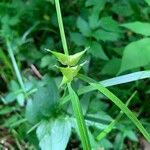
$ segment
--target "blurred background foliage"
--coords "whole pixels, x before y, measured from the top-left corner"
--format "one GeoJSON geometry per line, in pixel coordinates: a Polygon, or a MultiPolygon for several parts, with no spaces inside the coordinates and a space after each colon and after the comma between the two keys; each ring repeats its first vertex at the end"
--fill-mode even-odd
{"type": "MultiPolygon", "coordinates": [[[[32,97],[37,98],[48,89],[41,89],[41,86],[47,84],[48,78],[52,78],[56,81],[56,85],[60,83],[61,75],[55,66],[57,62],[55,58],[49,53],[45,51],[45,48],[58,51],[63,53],[59,32],[55,8],[53,0],[1,0],[0,3],[0,93],[1,97],[0,108],[0,145],[16,149],[38,149],[37,138],[34,130],[26,134],[32,126],[25,118],[25,106],[27,102],[24,102],[24,98],[20,90],[7,50],[6,40],[9,39],[19,67],[23,76],[27,89],[32,92],[33,89],[39,87],[39,96],[37,93],[32,97]],[[42,81],[36,73],[37,69],[43,77],[42,81]],[[15,101],[17,99],[18,103],[15,101]]],[[[70,54],[74,54],[90,46],[85,58],[88,62],[84,67],[82,71],[89,76],[99,81],[105,79],[132,72],[137,71],[150,69],[150,51],[148,46],[150,42],[148,36],[150,35],[146,29],[137,24],[130,27],[127,23],[139,21],[148,23],[150,20],[150,10],[149,1],[133,0],[66,0],[64,1],[60,0],[66,36],[70,54]],[[133,51],[139,47],[141,48],[138,56],[133,51]],[[147,47],[148,51],[140,51],[147,47]],[[140,42],[140,46],[135,42],[140,42]],[[141,28],[142,33],[139,32],[141,28]],[[142,32],[145,29],[145,33],[142,32]],[[131,43],[133,45],[127,45],[131,43]]],[[[130,104],[129,108],[134,111],[150,133],[150,105],[149,101],[150,95],[149,84],[149,80],[145,80],[112,87],[110,89],[125,102],[136,89],[138,92],[130,104]]],[[[136,130],[134,125],[124,116],[114,130],[98,144],[106,149],[131,149],[129,150],[140,149],[143,138],[136,130]]],[[[119,110],[108,101],[101,95],[94,92],[85,95],[80,98],[85,112],[88,110],[88,117],[92,117],[106,119],[106,122],[110,122],[118,114],[119,110]]],[[[70,149],[79,147],[80,143],[75,133],[73,132],[68,145],[66,149],[70,149]]],[[[89,130],[95,135],[104,128],[104,125],[100,126],[95,123],[93,127],[89,130]]],[[[47,101],[37,108],[46,110],[39,117],[47,116],[47,112],[49,108],[46,107],[47,101]]],[[[29,114],[26,113],[27,119],[36,123],[41,119],[34,120],[29,114]]],[[[46,87],[55,86],[51,81],[46,87]]],[[[58,114],[65,112],[59,111],[54,115],[58,116],[58,114]]],[[[52,89],[55,94],[58,90],[52,89]]],[[[83,83],[77,83],[78,87],[83,83]]],[[[50,98],[53,95],[45,95],[50,98]]],[[[48,118],[52,112],[48,112],[48,118]]]]}

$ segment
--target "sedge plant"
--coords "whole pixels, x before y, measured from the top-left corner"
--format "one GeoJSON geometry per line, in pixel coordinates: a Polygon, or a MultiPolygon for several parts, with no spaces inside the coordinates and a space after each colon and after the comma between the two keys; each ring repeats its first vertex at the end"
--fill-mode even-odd
{"type": "Polygon", "coordinates": [[[55,0],[55,4],[56,8],[57,16],[59,27],[62,42],[64,53],[65,54],[54,51],[49,50],[58,60],[63,66],[64,67],[58,67],[58,68],[61,72],[63,76],[63,79],[60,85],[60,86],[65,85],[67,85],[69,96],[62,99],[64,105],[70,98],[71,100],[72,106],[76,120],[80,135],[80,137],[82,144],[84,150],[88,150],[92,149],[89,138],[87,126],[85,121],[80,102],[78,94],[82,94],[93,90],[97,90],[104,95],[109,99],[117,106],[121,109],[121,112],[116,119],[116,121],[112,122],[104,131],[97,136],[96,140],[100,140],[107,134],[103,134],[110,132],[113,127],[116,123],[121,117],[124,112],[130,120],[136,125],[139,130],[147,140],[148,141],[150,142],[150,134],[148,133],[140,122],[134,114],[127,106],[127,105],[122,102],[119,98],[110,91],[102,84],[84,75],[78,73],[84,64],[78,64],[79,61],[81,57],[85,54],[86,50],[80,52],[73,55],[69,55],[69,53],[66,39],[65,34],[62,18],[59,0],[55,0]],[[77,77],[82,80],[88,83],[90,86],[87,87],[77,92],[73,89],[72,82],[73,81],[75,77],[77,77]]]}
{"type": "MultiPolygon", "coordinates": [[[[85,52],[85,51],[72,55],[69,55],[64,29],[61,12],[59,0],[55,0],[55,4],[56,8],[58,21],[60,32],[63,47],[64,51],[64,54],[52,51],[51,52],[58,60],[62,65],[65,65],[65,67],[58,67],[62,73],[63,75],[63,79],[61,85],[66,84],[68,88],[69,93],[69,97],[71,100],[72,105],[74,113],[78,127],[80,133],[80,137],[82,144],[84,150],[88,150],[92,149],[91,147],[87,129],[86,122],[85,122],[81,106],[78,95],[75,91],[72,86],[72,82],[75,77],[79,77],[82,80],[86,82],[90,85],[90,89],[92,88],[96,89],[104,95],[109,99],[117,106],[122,110],[120,111],[122,111],[119,115],[116,120],[118,120],[121,116],[122,112],[127,115],[130,120],[136,125],[139,130],[147,140],[148,141],[150,142],[150,134],[148,133],[140,122],[131,110],[129,110],[129,109],[126,104],[125,104],[115,95],[105,87],[101,84],[90,78],[84,75],[81,75],[78,73],[81,68],[83,64],[78,65],[78,62],[82,56],[85,52]]],[[[101,138],[102,133],[99,134],[97,138],[99,141],[101,138]]],[[[114,122],[109,125],[107,129],[109,130],[109,126],[113,126],[114,122]]]]}
{"type": "MultiPolygon", "coordinates": [[[[97,90],[105,96],[117,106],[120,110],[120,112],[116,118],[101,132],[94,138],[98,141],[99,141],[107,135],[113,128],[118,122],[121,117],[122,117],[123,113],[131,120],[143,135],[150,143],[150,135],[143,126],[132,111],[127,107],[129,103],[136,93],[137,92],[134,92],[125,104],[115,95],[109,90],[108,91],[107,87],[111,86],[125,83],[142,79],[149,78],[150,76],[150,71],[142,71],[109,79],[104,81],[98,82],[84,75],[79,73],[79,72],[82,67],[86,62],[79,64],[81,57],[85,54],[88,49],[89,48],[87,48],[81,52],[77,53],[73,55],[69,55],[69,52],[66,39],[61,12],[59,0],[55,0],[55,3],[58,21],[59,27],[64,53],[61,53],[46,49],[49,51],[57,58],[61,65],[56,67],[59,69],[63,76],[62,82],[61,82],[60,86],[67,86],[68,91],[69,95],[61,98],[60,101],[60,106],[62,106],[71,100],[72,106],[78,129],[80,136],[81,143],[84,150],[91,150],[92,148],[90,141],[88,127],[85,120],[80,102],[79,96],[88,92],[92,91],[97,90]],[[81,88],[76,91],[73,87],[73,83],[75,77],[90,85],[81,88]]],[[[11,43],[7,38],[6,40],[8,52],[12,61],[13,66],[19,83],[22,90],[25,96],[26,98],[27,96],[27,92],[26,92],[24,83],[19,70],[12,50],[11,43]]],[[[35,125],[34,129],[38,126],[38,125],[39,124],[35,125]]],[[[29,132],[31,132],[32,128],[29,132]]]]}

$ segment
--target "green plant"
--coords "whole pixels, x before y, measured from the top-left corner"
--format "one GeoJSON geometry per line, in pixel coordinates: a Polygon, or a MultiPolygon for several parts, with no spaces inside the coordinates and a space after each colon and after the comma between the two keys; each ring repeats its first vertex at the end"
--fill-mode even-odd
{"type": "MultiPolygon", "coordinates": [[[[39,24],[37,20],[33,26],[25,32],[23,36],[14,33],[10,36],[11,30],[15,31],[15,25],[19,24],[18,19],[22,13],[10,20],[8,16],[2,21],[3,25],[2,36],[5,41],[18,81],[19,82],[12,80],[8,86],[9,88],[7,95],[1,98],[5,105],[13,102],[17,99],[19,106],[24,106],[27,102],[25,114],[19,109],[20,115],[16,114],[6,121],[4,126],[9,128],[17,140],[19,140],[20,144],[22,139],[29,140],[36,147],[38,147],[37,140],[41,149],[65,149],[70,139],[74,134],[78,134],[81,140],[83,149],[96,149],[101,147],[112,148],[109,138],[105,138],[107,134],[114,130],[116,126],[118,131],[116,138],[120,139],[120,145],[126,137],[129,137],[132,141],[137,141],[137,136],[135,135],[134,128],[129,120],[122,118],[122,113],[126,114],[137,127],[148,141],[150,141],[150,136],[138,119],[136,115],[128,109],[127,105],[122,102],[118,97],[122,99],[126,99],[132,94],[127,90],[112,88],[116,94],[109,91],[106,87],[112,86],[148,78],[150,77],[150,71],[140,71],[106,80],[99,82],[99,83],[83,74],[79,74],[80,70],[85,72],[88,61],[81,63],[79,63],[82,56],[87,57],[82,60],[89,60],[90,54],[103,62],[104,60],[104,67],[102,71],[105,74],[113,75],[141,67],[148,68],[149,60],[149,47],[147,46],[149,42],[149,38],[145,37],[144,39],[133,42],[125,47],[124,53],[120,54],[117,50],[113,50],[120,56],[123,56],[122,63],[116,56],[113,58],[108,58],[112,52],[107,52],[105,53],[103,49],[105,42],[114,42],[122,38],[122,26],[145,36],[148,36],[148,32],[144,32],[140,29],[148,27],[148,24],[142,24],[138,22],[119,25],[112,17],[104,16],[99,20],[99,16],[97,13],[100,7],[102,13],[107,2],[105,0],[101,1],[97,0],[93,1],[89,0],[86,1],[85,6],[89,11],[90,16],[88,21],[86,21],[86,13],[77,18],[77,27],[80,31],[80,33],[72,32],[70,34],[71,40],[78,45],[78,47],[73,46],[70,44],[69,46],[72,51],[68,51],[67,43],[64,32],[60,8],[59,4],[59,0],[55,0],[59,27],[64,51],[64,53],[49,50],[58,60],[62,66],[53,67],[56,62],[55,58],[51,55],[39,54],[39,58],[32,55],[33,61],[30,60],[23,51],[19,52],[15,51],[15,48],[20,50],[25,49],[24,44],[29,42],[28,36],[39,24]],[[38,80],[33,77],[26,78],[25,76],[22,76],[18,68],[23,67],[19,63],[22,57],[17,56],[22,54],[25,55],[22,59],[26,59],[32,62],[35,62],[42,57],[41,65],[37,64],[43,68],[54,68],[49,71],[45,69],[42,73],[47,72],[50,74],[53,72],[58,75],[58,70],[63,74],[62,83],[57,77],[53,78],[49,75],[44,75],[38,80]],[[118,112],[114,106],[115,111],[108,111],[107,103],[98,100],[101,99],[109,99],[122,110],[117,116],[116,119],[112,119],[118,112]],[[80,46],[85,47],[90,46],[90,49],[71,55],[68,54],[79,50],[80,46]],[[141,51],[136,48],[140,47],[143,51],[144,58],[141,58],[141,51]],[[118,126],[121,125],[127,126],[125,125],[132,126],[127,129],[118,126]],[[111,70],[113,63],[117,64],[117,68],[111,70]],[[94,90],[99,90],[102,94],[98,95],[94,90]],[[18,53],[16,56],[18,63],[15,59],[14,54],[18,53]],[[70,99],[73,106],[70,109],[70,99]],[[133,63],[131,62],[135,56],[136,58],[133,63]],[[21,131],[24,126],[25,130],[21,131]],[[85,86],[87,82],[89,85],[85,86]],[[27,136],[24,132],[27,132],[27,136]],[[141,62],[138,61],[140,58],[141,62]]],[[[113,6],[112,10],[116,13],[120,14],[119,9],[122,6],[126,7],[130,10],[131,6],[135,6],[133,10],[138,14],[135,7],[139,5],[139,2],[134,2],[135,5],[129,1],[118,1],[116,4],[108,3],[113,6]]],[[[1,112],[1,114],[10,114],[14,108],[8,107],[6,106],[1,112]]],[[[43,8],[44,4],[51,4],[46,1],[33,3],[31,6],[36,6],[36,4],[43,8]]],[[[7,56],[2,58],[10,70],[13,70],[6,58],[7,56]]],[[[132,11],[127,11],[122,15],[127,16],[132,14],[132,11]]],[[[115,144],[114,149],[121,149],[121,146],[115,144]]],[[[39,45],[45,40],[45,35],[43,35],[39,45]]],[[[47,45],[42,45],[42,47],[50,47],[51,50],[55,48],[47,45]]],[[[147,121],[141,119],[141,122],[146,126],[147,121]]],[[[49,39],[47,43],[53,45],[52,39],[49,39]]],[[[113,47],[114,45],[106,43],[106,47],[113,47]]],[[[97,68],[97,63],[94,68],[95,73],[97,68]]],[[[129,101],[134,97],[135,93],[134,92],[129,101]]],[[[48,15],[44,17],[48,20],[48,15]]],[[[38,44],[36,46],[32,43],[34,49],[38,44]]],[[[131,89],[135,89],[133,85],[131,89]]]]}
{"type": "MultiPolygon", "coordinates": [[[[141,123],[140,123],[136,117],[118,98],[108,90],[104,87],[98,83],[95,83],[95,81],[91,79],[87,80],[85,79],[89,79],[85,76],[82,78],[81,78],[82,80],[87,82],[93,87],[97,89],[101,92],[107,97],[111,100],[128,116],[139,129],[141,132],[150,143],[150,137],[149,133],[145,130],[141,123]]],[[[73,89],[72,90],[71,85],[72,84],[68,83],[68,87],[71,100],[73,105],[74,111],[76,115],[75,116],[77,120],[78,124],[78,125],[80,132],[81,139],[83,146],[84,149],[92,149],[89,147],[91,147],[89,143],[88,136],[86,129],[85,124],[83,120],[83,116],[82,112],[81,107],[79,104],[79,100],[73,89]],[[79,119],[80,118],[82,119],[79,119]],[[84,127],[81,127],[82,126],[84,127]]],[[[64,32],[61,15],[59,3],[59,0],[55,0],[57,12],[59,25],[61,34],[62,40],[63,45],[65,54],[68,55],[68,48],[66,48],[66,41],[65,37],[64,32]]],[[[67,69],[69,69],[68,67],[67,69]]],[[[69,82],[71,82],[70,80],[69,82]]]]}

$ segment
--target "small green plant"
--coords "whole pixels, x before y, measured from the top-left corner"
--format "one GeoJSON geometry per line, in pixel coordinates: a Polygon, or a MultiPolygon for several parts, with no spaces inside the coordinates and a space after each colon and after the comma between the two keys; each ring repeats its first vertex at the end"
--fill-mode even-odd
{"type": "MultiPolygon", "coordinates": [[[[55,2],[57,13],[58,20],[61,37],[64,50],[64,52],[65,54],[58,53],[51,51],[63,65],[67,65],[67,67],[65,68],[59,68],[63,75],[63,83],[67,83],[68,88],[70,97],[72,104],[72,105],[77,122],[80,134],[80,137],[83,145],[83,149],[86,150],[91,149],[91,147],[87,129],[86,125],[80,104],[78,96],[71,86],[73,79],[77,75],[79,70],[80,70],[79,66],[73,67],[75,68],[69,67],[72,66],[77,65],[77,63],[82,55],[83,55],[85,51],[82,52],[78,54],[76,54],[72,56],[68,56],[69,52],[68,51],[67,44],[65,36],[64,29],[62,21],[61,13],[60,9],[59,0],[55,0],[55,2]]],[[[102,93],[107,97],[116,105],[128,116],[141,132],[150,143],[150,136],[149,134],[142,125],[133,113],[128,109],[126,105],[122,103],[122,101],[118,98],[116,96],[103,86],[92,79],[91,79],[88,77],[82,75],[80,76],[79,74],[80,79],[87,82],[88,83],[93,87],[98,90],[102,93]]]]}
{"type": "MultiPolygon", "coordinates": [[[[108,87],[148,78],[150,78],[150,71],[140,71],[116,77],[99,82],[85,75],[78,73],[85,67],[88,62],[85,58],[82,63],[81,59],[90,53],[95,58],[100,58],[101,60],[108,61],[103,69],[103,72],[113,73],[110,67],[115,62],[119,63],[118,59],[114,59],[108,60],[109,58],[104,52],[101,46],[102,42],[110,41],[114,42],[121,38],[121,27],[126,28],[138,34],[145,36],[149,36],[149,24],[140,22],[125,23],[120,25],[110,17],[102,17],[100,21],[99,20],[97,12],[102,10],[107,2],[104,0],[101,1],[97,0],[86,0],[85,7],[89,7],[89,12],[90,16],[88,22],[80,16],[77,20],[77,27],[81,33],[70,32],[71,40],[79,46],[87,47],[86,49],[77,53],[73,54],[68,48],[67,42],[64,29],[59,0],[54,0],[53,4],[55,4],[57,17],[64,53],[57,51],[46,49],[52,55],[47,55],[42,58],[42,66],[55,66],[55,73],[59,71],[62,75],[61,78],[53,78],[49,75],[40,76],[40,80],[36,80],[34,77],[25,78],[19,70],[20,64],[16,61],[14,48],[27,44],[29,40],[28,35],[41,23],[37,22],[20,37],[18,37],[11,27],[18,24],[20,16],[25,13],[20,10],[19,15],[11,19],[9,15],[6,15],[2,20],[2,26],[1,35],[5,42],[8,53],[12,62],[12,66],[4,52],[0,48],[0,57],[14,76],[14,72],[18,81],[12,80],[8,86],[10,91],[5,96],[1,96],[2,102],[6,105],[17,100],[16,106],[6,106],[0,110],[0,115],[4,115],[8,116],[13,113],[12,117],[5,121],[3,125],[5,128],[9,128],[17,144],[17,148],[22,149],[20,143],[26,145],[22,141],[23,138],[31,142],[35,147],[30,149],[38,149],[39,147],[43,150],[65,150],[74,135],[78,135],[82,143],[77,145],[85,150],[96,150],[102,147],[104,142],[107,148],[108,140],[106,140],[106,136],[119,124],[121,124],[121,130],[118,126],[119,133],[117,137],[121,135],[121,140],[127,136],[134,141],[138,140],[131,127],[129,131],[126,129],[126,122],[120,122],[124,114],[129,118],[128,122],[130,126],[135,125],[148,142],[150,142],[150,135],[144,127],[146,123],[144,120],[139,121],[136,116],[128,107],[132,99],[135,98],[136,90],[131,96],[131,93],[128,94],[128,99],[125,103],[107,88],[108,87]],[[97,101],[99,98],[108,99],[114,104],[116,110],[116,105],[120,110],[116,118],[114,119],[109,115],[107,113],[107,104],[97,101]],[[94,99],[90,103],[90,97],[99,97],[94,99]],[[25,112],[21,110],[25,105],[25,112]],[[143,27],[148,31],[142,31],[143,27]],[[93,111],[97,115],[91,115],[93,111]],[[98,90],[100,95],[95,91],[98,90]],[[56,66],[56,58],[58,62],[56,66]],[[89,108],[91,112],[87,112],[89,108]],[[20,130],[16,131],[17,127],[20,130]],[[124,130],[122,135],[122,130],[124,130]]],[[[144,67],[149,64],[149,46],[150,39],[146,37],[144,39],[133,42],[126,46],[124,52],[120,69],[116,68],[115,73],[118,74],[139,67],[144,67]],[[148,57],[143,58],[140,49],[143,49],[143,55],[148,57]],[[136,56],[134,63],[130,61],[136,56]]],[[[131,11],[123,12],[116,8],[127,5],[133,6],[130,0],[123,5],[121,0],[117,4],[113,4],[112,12],[113,11],[118,14],[123,13],[128,16],[131,11]]],[[[45,2],[36,2],[41,8],[47,1],[45,2]]],[[[49,23],[49,17],[44,13],[44,17],[49,23]]],[[[14,2],[17,8],[23,4],[14,2]]],[[[42,41],[47,33],[45,32],[42,37],[42,41]]],[[[48,45],[50,45],[49,41],[53,43],[50,38],[48,41],[48,45]]],[[[116,150],[121,149],[116,146],[116,150]]],[[[123,95],[120,89],[120,95],[123,95]]],[[[33,2],[31,6],[35,6],[33,2]]],[[[9,4],[6,8],[10,8],[9,4]]],[[[78,46],[74,48],[78,50],[78,46]]],[[[149,4],[148,0],[145,1],[149,4]]],[[[0,7],[4,8],[1,4],[0,7]]],[[[47,5],[49,11],[49,5],[47,5]]],[[[49,46],[44,46],[44,48],[49,46]]]]}

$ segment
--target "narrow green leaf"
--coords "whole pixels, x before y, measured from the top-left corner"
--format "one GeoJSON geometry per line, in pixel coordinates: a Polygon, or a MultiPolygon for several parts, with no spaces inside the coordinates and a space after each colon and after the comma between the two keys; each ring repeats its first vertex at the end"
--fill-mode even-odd
{"type": "Polygon", "coordinates": [[[24,95],[26,93],[25,88],[25,86],[20,72],[15,58],[13,52],[13,50],[11,44],[9,40],[6,40],[7,45],[7,49],[12,62],[16,75],[19,83],[21,87],[24,92],[24,95]]]}
{"type": "MultiPolygon", "coordinates": [[[[101,133],[95,138],[99,141],[105,137],[114,127],[115,125],[116,127],[116,125],[123,115],[123,113],[121,110],[120,112],[117,116],[116,119],[114,119],[101,133]]],[[[135,91],[127,101],[126,104],[126,106],[128,106],[130,102],[133,98],[137,92],[135,91]]]]}
{"type": "Polygon", "coordinates": [[[12,71],[13,74],[14,72],[12,66],[7,57],[1,48],[0,49],[0,58],[3,62],[5,65],[6,66],[12,71]]]}
{"type": "MultiPolygon", "coordinates": [[[[132,73],[125,75],[120,76],[105,80],[98,82],[101,84],[105,87],[109,87],[111,86],[118,85],[131,82],[144,79],[150,78],[150,71],[140,71],[138,72],[132,73]]],[[[86,93],[89,92],[96,90],[96,88],[95,88],[90,85],[89,86],[85,86],[81,88],[77,91],[78,95],[81,95],[86,93]]],[[[61,105],[62,105],[69,101],[70,99],[70,97],[68,96],[64,97],[61,100],[60,106],[61,105]]],[[[78,74],[78,77],[82,80],[84,80],[86,77],[84,75],[80,74],[78,74]]]]}
{"type": "Polygon", "coordinates": [[[112,101],[115,105],[119,107],[131,120],[137,127],[146,139],[150,142],[150,137],[149,133],[148,133],[140,122],[134,114],[135,113],[132,113],[124,103],[116,96],[106,88],[102,85],[98,83],[95,80],[92,84],[92,82],[88,80],[85,81],[88,82],[88,83],[99,91],[112,101]]]}
{"type": "Polygon", "coordinates": [[[137,22],[126,23],[121,25],[121,26],[126,28],[132,31],[133,32],[138,33],[136,34],[140,34],[146,36],[150,36],[150,23],[135,21],[137,22]]]}
{"type": "Polygon", "coordinates": [[[68,83],[68,87],[69,93],[71,100],[73,109],[77,123],[79,129],[81,140],[83,147],[84,150],[91,150],[91,148],[88,135],[87,129],[84,118],[82,110],[79,99],[77,95],[73,89],[72,90],[71,83],[68,83]]]}

